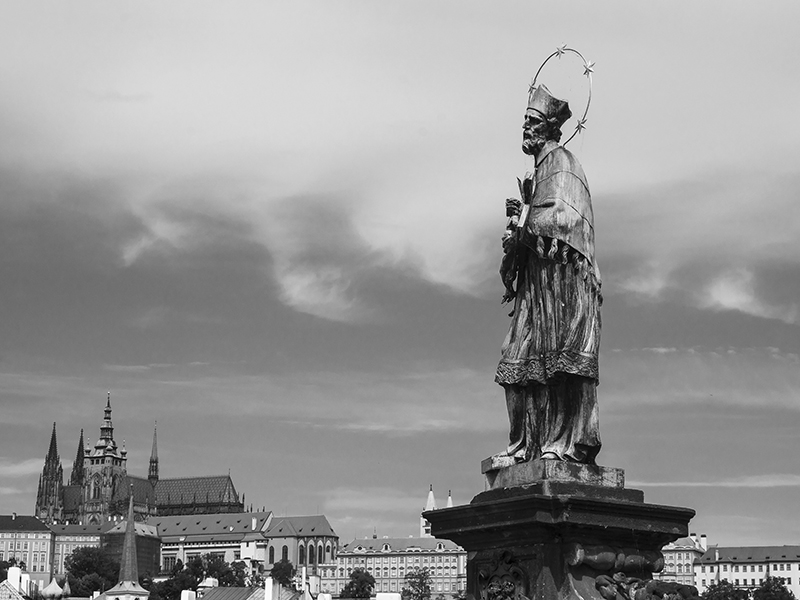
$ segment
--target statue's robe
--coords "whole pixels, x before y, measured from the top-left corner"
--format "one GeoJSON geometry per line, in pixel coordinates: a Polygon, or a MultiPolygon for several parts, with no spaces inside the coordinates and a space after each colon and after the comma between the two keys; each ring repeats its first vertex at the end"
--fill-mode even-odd
{"type": "Polygon", "coordinates": [[[592,464],[600,448],[596,394],[600,332],[600,280],[594,257],[594,231],[590,192],[581,166],[571,152],[549,141],[537,158],[535,177],[536,184],[529,213],[519,239],[515,304],[511,324],[502,348],[502,358],[496,371],[496,381],[506,389],[511,427],[508,452],[523,460],[542,456],[592,464]]]}

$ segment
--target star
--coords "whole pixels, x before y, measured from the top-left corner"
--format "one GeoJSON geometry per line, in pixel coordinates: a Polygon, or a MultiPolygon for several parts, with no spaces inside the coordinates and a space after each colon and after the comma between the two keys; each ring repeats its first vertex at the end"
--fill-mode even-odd
{"type": "Polygon", "coordinates": [[[567,48],[566,44],[564,44],[556,48],[557,57],[560,58],[565,52],[567,48]]]}
{"type": "Polygon", "coordinates": [[[576,132],[579,133],[586,128],[585,124],[587,120],[586,118],[582,118],[584,119],[579,119],[577,122],[576,128],[576,132]]]}
{"type": "Polygon", "coordinates": [[[590,61],[584,65],[584,73],[588,78],[593,71],[593,67],[595,66],[595,63],[590,61]]]}

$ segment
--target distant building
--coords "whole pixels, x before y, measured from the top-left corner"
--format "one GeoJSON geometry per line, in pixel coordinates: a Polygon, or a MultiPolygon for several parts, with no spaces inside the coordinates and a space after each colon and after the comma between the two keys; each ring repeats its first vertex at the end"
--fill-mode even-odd
{"type": "Polygon", "coordinates": [[[430,570],[432,581],[432,594],[454,595],[465,589],[466,573],[466,551],[451,541],[426,537],[390,538],[374,538],[356,539],[340,549],[336,565],[323,569],[320,589],[337,597],[348,582],[351,571],[356,568],[365,568],[375,579],[375,592],[400,592],[404,585],[406,573],[416,568],[426,568],[430,570]]]}
{"type": "Polygon", "coordinates": [[[695,585],[694,563],[707,551],[707,537],[703,534],[699,538],[693,532],[690,536],[681,538],[664,546],[662,553],[664,557],[664,567],[662,571],[654,574],[654,578],[689,585],[695,585]]]}
{"type": "Polygon", "coordinates": [[[13,558],[19,563],[24,561],[25,567],[23,574],[29,575],[31,583],[41,589],[49,583],[52,576],[53,545],[53,535],[49,528],[40,520],[34,516],[24,516],[14,513],[10,515],[0,515],[0,560],[8,561],[13,558]]]}
{"type": "MultiPolygon", "coordinates": [[[[136,522],[134,528],[136,541],[135,543],[138,571],[140,575],[152,578],[159,575],[161,564],[161,540],[154,525],[136,522]]],[[[113,560],[121,564],[124,548],[125,537],[127,529],[127,520],[118,523],[102,535],[102,546],[109,557],[113,560]]]]}
{"type": "Polygon", "coordinates": [[[158,517],[149,518],[148,525],[155,526],[162,541],[162,573],[170,572],[179,559],[182,563],[205,554],[218,555],[229,563],[241,560],[247,563],[252,573],[270,570],[273,564],[283,558],[290,560],[295,567],[307,566],[309,575],[317,572],[319,563],[335,560],[338,537],[323,515],[307,516],[275,517],[268,511],[246,513],[158,517]]]}
{"type": "Polygon", "coordinates": [[[737,587],[752,591],[759,586],[767,576],[782,578],[787,588],[791,590],[796,597],[800,596],[800,546],[772,546],[728,547],[712,546],[694,562],[695,583],[701,595],[711,585],[725,579],[737,587]]]}
{"type": "Polygon", "coordinates": [[[109,393],[98,440],[93,446],[85,445],[83,431],[81,431],[76,454],[68,485],[63,485],[63,474],[58,451],[55,422],[38,489],[34,514],[46,523],[78,523],[88,525],[123,519],[126,515],[130,490],[133,489],[134,509],[137,521],[144,521],[148,516],[162,515],[240,513],[244,511],[244,496],[240,499],[230,475],[169,478],[160,478],[157,448],[157,432],[155,428],[147,478],[129,475],[127,471],[127,451],[124,444],[119,448],[114,438],[109,393]]]}
{"type": "Polygon", "coordinates": [[[53,535],[54,556],[53,561],[53,574],[61,574],[65,572],[64,560],[76,549],[82,547],[101,547],[103,534],[115,526],[116,522],[105,522],[101,524],[90,525],[70,524],[52,524],[48,526],[53,535]]]}

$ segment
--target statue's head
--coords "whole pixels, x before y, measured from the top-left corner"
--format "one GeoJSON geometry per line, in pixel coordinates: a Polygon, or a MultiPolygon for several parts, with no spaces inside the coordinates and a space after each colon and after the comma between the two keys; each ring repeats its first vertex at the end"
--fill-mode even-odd
{"type": "Polygon", "coordinates": [[[523,140],[522,149],[525,154],[536,155],[548,140],[559,141],[561,137],[561,126],[572,114],[566,101],[555,98],[544,85],[538,85],[529,95],[528,107],[525,114],[525,120],[523,126],[523,140]]]}

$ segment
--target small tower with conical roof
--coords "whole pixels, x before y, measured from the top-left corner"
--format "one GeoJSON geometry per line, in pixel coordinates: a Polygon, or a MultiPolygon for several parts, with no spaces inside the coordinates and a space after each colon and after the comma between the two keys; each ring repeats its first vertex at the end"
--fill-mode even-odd
{"type": "MultiPolygon", "coordinates": [[[[432,537],[431,532],[431,525],[424,517],[420,516],[420,537],[432,537]]],[[[424,511],[436,510],[436,504],[432,486],[431,483],[424,511]]]]}
{"type": "Polygon", "coordinates": [[[155,486],[159,478],[159,466],[157,448],[157,420],[154,425],[153,441],[152,446],[151,455],[149,463],[148,479],[153,486],[155,486]]]}
{"type": "Polygon", "coordinates": [[[38,518],[46,523],[53,523],[61,520],[63,509],[63,469],[57,447],[56,422],[54,422],[48,451],[42,473],[39,480],[35,510],[35,514],[38,518]]]}

